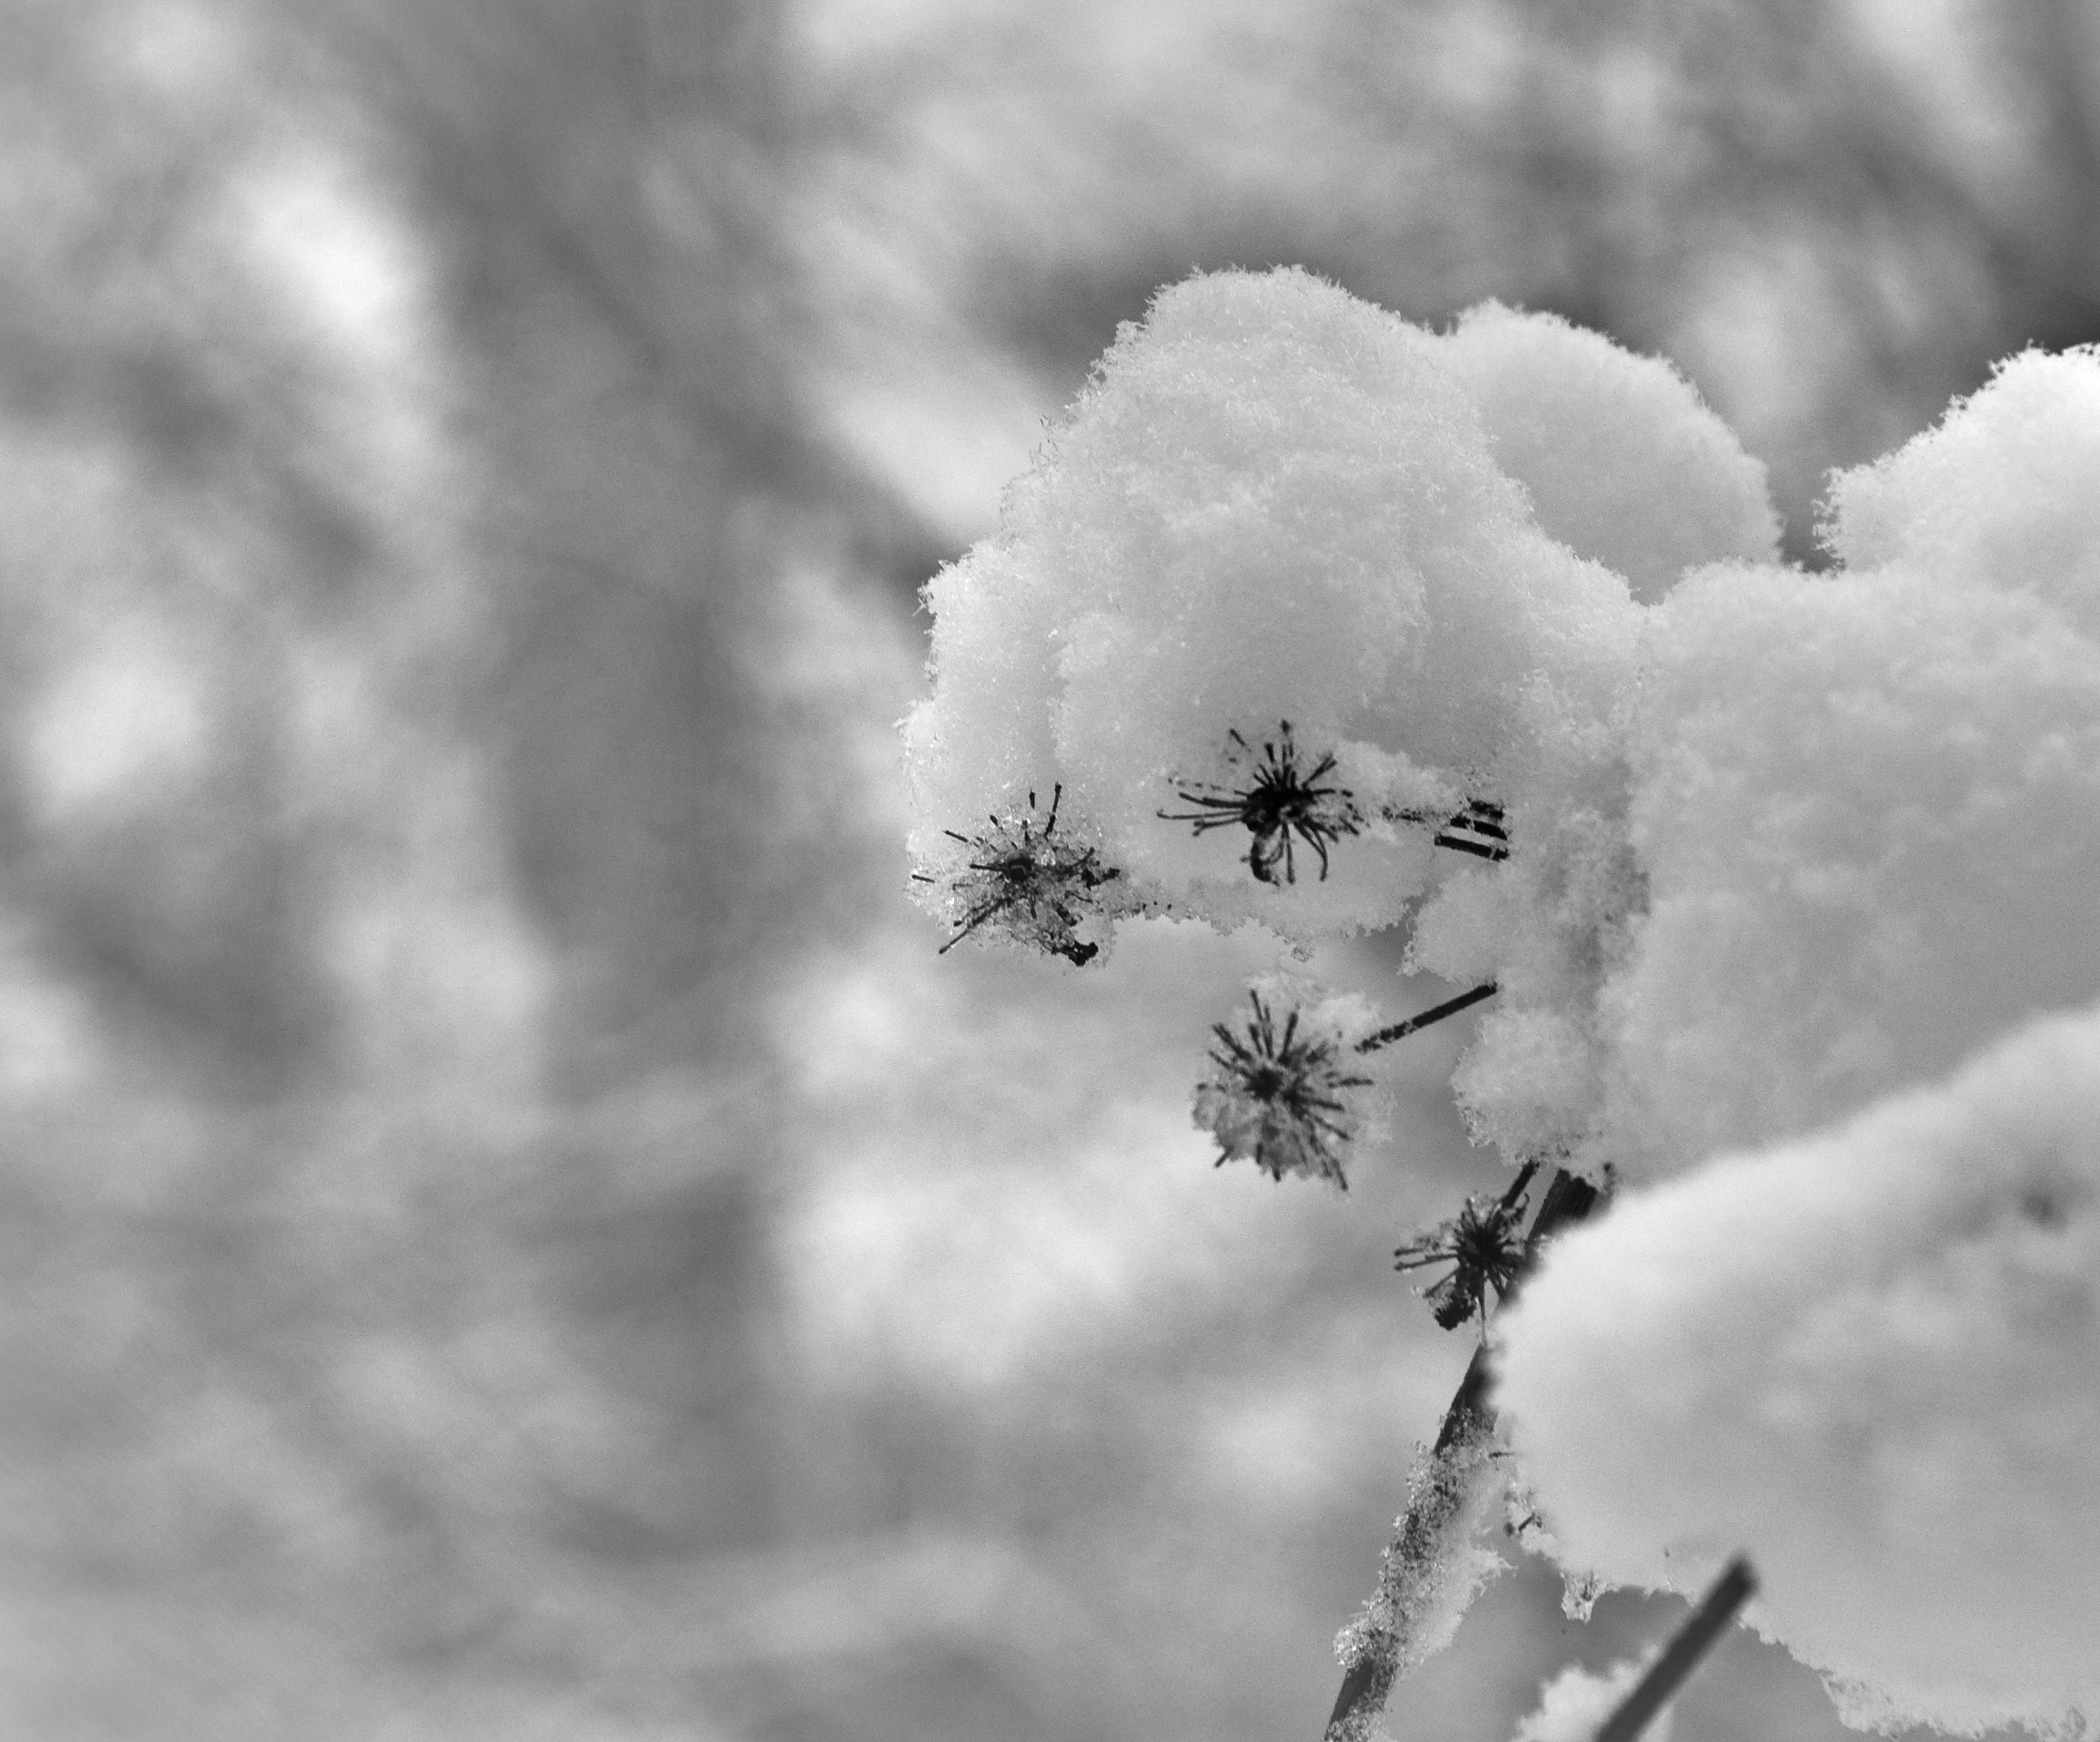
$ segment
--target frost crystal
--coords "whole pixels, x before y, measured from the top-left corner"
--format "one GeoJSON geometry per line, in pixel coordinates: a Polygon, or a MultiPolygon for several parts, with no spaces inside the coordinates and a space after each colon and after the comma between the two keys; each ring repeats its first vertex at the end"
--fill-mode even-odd
{"type": "Polygon", "coordinates": [[[1208,1053],[1217,1071],[1198,1084],[1194,1101],[1194,1121],[1218,1137],[1220,1161],[1247,1156],[1279,1182],[1287,1173],[1329,1180],[1347,1189],[1341,1153],[1356,1135],[1362,1117],[1357,1091],[1369,1087],[1373,1079],[1349,1071],[1347,1043],[1336,1022],[1346,1000],[1288,1009],[1280,1025],[1259,989],[1249,993],[1253,1014],[1237,1030],[1224,1022],[1213,1026],[1217,1043],[1208,1053]]]}
{"type": "Polygon", "coordinates": [[[1293,834],[1316,851],[1323,882],[1329,870],[1327,842],[1359,833],[1366,822],[1350,790],[1325,780],[1335,769],[1336,757],[1330,752],[1308,768],[1301,770],[1289,721],[1281,721],[1276,739],[1262,742],[1260,758],[1237,729],[1229,732],[1225,761],[1241,776],[1242,785],[1176,781],[1181,801],[1198,807],[1193,812],[1158,812],[1162,820],[1191,822],[1196,834],[1237,824],[1252,835],[1246,861],[1257,881],[1274,884],[1279,859],[1285,882],[1296,882],[1293,834]]]}

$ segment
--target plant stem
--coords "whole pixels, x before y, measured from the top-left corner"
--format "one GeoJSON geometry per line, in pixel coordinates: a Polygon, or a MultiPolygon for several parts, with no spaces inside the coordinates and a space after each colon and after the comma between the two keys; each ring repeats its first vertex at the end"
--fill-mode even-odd
{"type": "MultiPolygon", "coordinates": [[[[1390,1627],[1365,1628],[1346,1668],[1343,1682],[1325,1733],[1325,1742],[1366,1742],[1399,1672],[1407,1640],[1390,1627]]],[[[1492,1434],[1494,1423],[1487,1395],[1492,1376],[1488,1348],[1483,1340],[1444,1414],[1431,1455],[1433,1461],[1457,1451],[1464,1443],[1492,1434]]],[[[1372,1599],[1374,1609],[1429,1556],[1443,1551],[1441,1520],[1431,1511],[1439,1495],[1425,1488],[1400,1520],[1381,1575],[1379,1594],[1372,1599]]],[[[1555,1172],[1529,1235],[1520,1282],[1554,1232],[1589,1215],[1600,1194],[1588,1182],[1562,1169],[1555,1172]]],[[[1464,995],[1456,1004],[1472,1002],[1494,989],[1490,985],[1464,995]]],[[[1428,1012],[1417,1024],[1448,1011],[1428,1012]]]]}
{"type": "Polygon", "coordinates": [[[1498,988],[1494,982],[1486,982],[1405,1020],[1378,1031],[1356,1044],[1359,1053],[1368,1053],[1462,1011],[1494,994],[1498,988]]]}
{"type": "Polygon", "coordinates": [[[1755,1576],[1747,1560],[1740,1555],[1731,1561],[1664,1650],[1598,1733],[1594,1742],[1634,1742],[1642,1731],[1676,1693],[1757,1588],[1755,1576]]]}

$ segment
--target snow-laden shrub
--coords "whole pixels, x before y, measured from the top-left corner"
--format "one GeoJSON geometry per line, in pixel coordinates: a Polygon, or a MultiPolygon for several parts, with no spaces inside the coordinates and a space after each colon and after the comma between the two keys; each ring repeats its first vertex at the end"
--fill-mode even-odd
{"type": "MultiPolygon", "coordinates": [[[[923,822],[914,849],[935,871],[957,862],[940,832],[962,820],[1017,812],[1028,793],[1061,781],[1068,808],[1143,900],[1227,923],[1256,916],[1295,936],[1395,923],[1431,875],[1430,831],[1404,818],[1446,815],[1489,776],[1515,731],[1520,694],[1539,670],[1602,704],[1629,665],[1636,612],[1626,581],[1542,530],[1523,484],[1496,464],[1488,425],[1435,337],[1302,272],[1201,276],[1160,295],[1143,326],[1126,326],[1079,403],[1009,496],[1000,532],[932,582],[934,694],[907,722],[908,759],[923,822]],[[1336,828],[1353,845],[1322,863],[1294,838],[1289,871],[1254,871],[1241,831],[1162,827],[1159,815],[1248,788],[1283,754],[1286,723],[1301,769],[1331,756],[1336,828]]],[[[1683,416],[1703,417],[1686,389],[1683,416]]]]}
{"type": "MultiPolygon", "coordinates": [[[[1283,977],[1220,1024],[1195,1110],[1227,1157],[1337,1182],[1375,1093],[1376,1053],[1425,1021],[1489,1000],[1454,1086],[1473,1130],[1519,1172],[1399,1255],[1452,1270],[1429,1291],[1447,1324],[1487,1316],[1551,1234],[1554,1255],[1493,1335],[1509,1420],[1497,1428],[1477,1363],[1434,1454],[1504,1436],[1442,1487],[1450,1518],[1484,1514],[1471,1486],[1517,1471],[1525,1540],[1559,1555],[1573,1578],[1664,1586],[1747,1549],[1765,1570],[1760,1623],[1830,1676],[1856,1720],[2068,1724],[2098,1709],[2100,1466],[2100,1015],[2026,1026],[2100,995],[2100,357],[2026,353],[1898,453],[1834,480],[1824,530],[1832,573],[1782,566],[1761,469],[1674,369],[1556,320],[1488,304],[1435,334],[1299,271],[1198,276],[1127,327],[1007,501],[1000,532],[932,581],[934,689],[905,723],[921,898],[952,928],[1091,962],[1123,917],[1165,910],[1307,940],[1405,923],[1409,963],[1474,989],[1400,1025],[1283,977]],[[1526,1237],[1529,1186],[1551,1176],[1526,1237]]],[[[1331,1736],[1357,1736],[1418,1644],[1408,1605],[1472,1551],[1410,1511],[1375,1600],[1343,1642],[1349,1677],[1331,1736]]]]}

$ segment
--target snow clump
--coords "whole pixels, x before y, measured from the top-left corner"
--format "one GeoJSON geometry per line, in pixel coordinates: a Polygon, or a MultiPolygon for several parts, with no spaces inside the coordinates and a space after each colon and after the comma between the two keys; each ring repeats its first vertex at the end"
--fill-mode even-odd
{"type": "MultiPolygon", "coordinates": [[[[1853,1722],[2069,1726],[2100,1710],[2100,351],[2026,352],[1898,453],[1834,478],[1821,530],[1834,573],[1782,566],[1762,471],[1677,371],[1557,320],[1488,304],[1435,335],[1299,271],[1197,275],[1128,325],[1005,503],[999,531],[932,581],[933,693],[904,722],[918,895],[960,937],[1001,937],[1088,964],[1124,917],[1166,911],[1308,940],[1411,920],[1407,964],[1494,997],[1453,1081],[1470,1127],[1513,1163],[1558,1166],[1630,1191],[1601,1221],[1563,1235],[1498,1330],[1502,1406],[1563,1565],[1622,1583],[1682,1589],[1747,1549],[1763,1581],[1753,1619],[1826,1673],[1853,1722]]],[[[1336,1181],[1365,1126],[1375,1011],[1276,980],[1218,1040],[1194,1109],[1227,1156],[1336,1181]]],[[[1344,1652],[1422,1654],[1446,1635],[1474,1579],[1435,1570],[1470,1552],[1477,1472],[1452,1452],[1425,1467],[1424,1524],[1344,1652]]]]}
{"type": "Polygon", "coordinates": [[[912,842],[923,877],[955,873],[954,819],[1019,813],[1026,792],[1062,784],[1068,815],[1143,902],[1231,924],[1254,917],[1296,939],[1395,922],[1432,879],[1435,823],[1508,775],[1526,752],[1525,694],[1543,677],[1591,715],[1605,714],[1631,669],[1639,614],[1631,580],[1589,553],[1631,564],[1644,595],[1661,591],[1673,565],[1770,552],[1771,519],[1760,472],[1680,377],[1547,318],[1490,309],[1441,338],[1300,271],[1203,274],[1159,293],[1145,322],[1126,324],[1077,404],[1007,497],[999,531],[932,581],[933,692],[904,725],[919,823],[912,842]],[[1190,793],[1247,794],[1287,723],[1303,767],[1322,763],[1356,815],[1348,830],[1272,876],[1240,829],[1189,827],[1190,793]],[[1675,501],[1651,508],[1637,538],[1619,513],[1586,514],[1583,499],[1622,498],[1643,456],[1662,466],[1675,501]],[[1543,390],[1546,421],[1519,416],[1513,383],[1527,371],[1543,390]],[[1578,407],[1593,388],[1604,398],[1584,426],[1578,407]]]}
{"type": "Polygon", "coordinates": [[[1829,1677],[1849,1720],[1882,1727],[1921,1721],[1963,1734],[2016,1720],[2048,1728],[2100,1709],[2100,1007],[2025,1026],[1938,1084],[1893,1094],[1834,1128],[1762,1150],[1742,1152],[1619,1203],[1602,1221],[1563,1235],[1499,1324],[1497,1410],[1563,1559],[1616,1583],[1688,1589],[1743,1550],[1760,1569],[1760,1626],[1829,1677]]]}
{"type": "Polygon", "coordinates": [[[1691,567],[1726,559],[1769,563],[1778,558],[1780,519],[1770,499],[1765,467],[1744,451],[1732,430],[1703,404],[1691,384],[1666,359],[1632,354],[1604,337],[1549,314],[1522,312],[1491,300],[1466,312],[1441,344],[1441,358],[1483,417],[1497,465],[1525,487],[1539,527],[1579,554],[1622,575],[1638,600],[1654,604],[1691,567]]]}
{"type": "Polygon", "coordinates": [[[1631,834],[1649,903],[1598,1006],[1610,1061],[1603,1148],[1632,1176],[1673,1172],[1722,1150],[1809,1132],[1900,1085],[1940,1073],[2024,1016],[2100,995],[2100,924],[2094,923],[2095,869],[2100,866],[2100,648],[2042,599],[1898,564],[1868,573],[1819,576],[1779,569],[1715,569],[1691,579],[1655,614],[1628,752],[1634,781],[1631,834]]]}
{"type": "MultiPolygon", "coordinates": [[[[1630,1659],[1618,1661],[1600,1674],[1572,1664],[1541,1688],[1540,1706],[1520,1723],[1513,1742],[1591,1742],[1639,1680],[1645,1665],[1630,1659]]],[[[1670,1742],[1673,1712],[1666,1707],[1642,1732],[1643,1742],[1670,1742]]]]}
{"type": "Polygon", "coordinates": [[[1510,861],[1449,880],[1417,918],[1411,961],[1444,975],[1496,979],[1504,991],[1454,1081],[1473,1128],[1512,1157],[1551,1152],[1593,1177],[1662,1178],[1725,1151],[1809,1133],[1902,1085],[1935,1077],[2026,1016],[2100,996],[2100,927],[2091,921],[2100,830],[2100,357],[2086,351],[2015,359],[1990,385],[1888,460],[1837,477],[1826,536],[1851,566],[1830,575],[1734,561],[1698,569],[1642,615],[1635,676],[1603,712],[1538,678],[1525,699],[1536,745],[1508,779],[1510,861]],[[2083,488],[2062,470],[2066,452],[2085,469],[2083,488]]]}

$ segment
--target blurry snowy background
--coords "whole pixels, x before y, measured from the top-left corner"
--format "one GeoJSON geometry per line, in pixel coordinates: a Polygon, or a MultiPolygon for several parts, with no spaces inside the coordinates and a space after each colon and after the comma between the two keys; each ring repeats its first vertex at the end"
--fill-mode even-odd
{"type": "MultiPolygon", "coordinates": [[[[1490,295],[1553,310],[1677,359],[1767,462],[1801,558],[1822,474],[1910,435],[2011,349],[2100,339],[2100,16],[2086,0],[1319,0],[1296,6],[968,0],[6,0],[0,11],[0,1734],[41,1738],[1210,1741],[1316,1735],[1336,1683],[1328,1641],[1368,1589],[1409,1461],[1465,1362],[1388,1268],[1398,1235],[1494,1177],[1447,1110],[1454,1033],[1418,1042],[1392,1145],[1361,1160],[1348,1200],[1210,1166],[1185,1108],[1207,1029],[1275,949],[1158,924],[1130,932],[1106,970],[954,951],[905,904],[894,721],[922,683],[918,583],[993,523],[1001,486],[1150,289],[1197,266],[1299,261],[1425,321],[1490,295]]],[[[1448,1654],[1395,1699],[1397,1735],[1498,1742],[1561,1663],[1602,1663],[1671,1624],[1671,1604],[1606,1600],[1588,1630],[1562,1622],[1556,1580],[1530,1567],[1492,1586],[1448,1654]]],[[[1681,1740],[1837,1735],[1814,1678],[1740,1636],[1681,1705],[1681,1740]]],[[[1376,940],[1319,968],[1401,1013],[1435,999],[1376,940]]]]}

